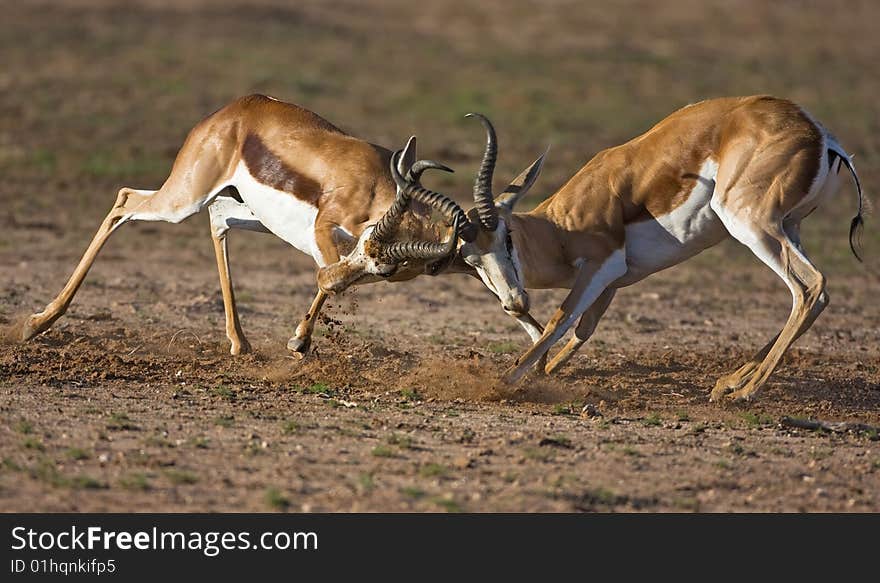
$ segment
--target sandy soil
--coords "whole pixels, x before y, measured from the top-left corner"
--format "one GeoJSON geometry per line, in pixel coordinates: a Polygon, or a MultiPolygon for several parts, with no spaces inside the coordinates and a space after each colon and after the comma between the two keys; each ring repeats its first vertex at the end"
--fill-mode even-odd
{"type": "MultiPolygon", "coordinates": [[[[527,345],[526,336],[477,282],[457,275],[362,287],[330,302],[307,360],[291,359],[283,348],[314,293],[314,267],[310,260],[268,235],[232,233],[231,256],[244,328],[256,352],[242,357],[229,357],[206,215],[179,225],[127,225],[109,242],[66,317],[29,344],[0,344],[0,511],[880,511],[880,443],[876,432],[826,434],[781,426],[785,416],[880,425],[880,311],[877,307],[879,239],[870,226],[865,242],[869,263],[860,267],[848,254],[845,237],[855,198],[847,188],[805,233],[805,242],[829,277],[830,307],[788,355],[756,403],[721,407],[707,403],[716,377],[738,365],[781,328],[791,303],[782,282],[735,244],[728,243],[619,293],[593,339],[559,376],[531,376],[515,389],[497,385],[496,378],[527,345]]],[[[368,138],[390,143],[423,118],[438,128],[469,105],[451,101],[442,115],[415,109],[401,118],[392,112],[409,107],[409,84],[384,88],[390,111],[373,112],[353,95],[370,87],[364,71],[352,73],[352,95],[282,79],[282,62],[260,70],[261,52],[241,52],[264,33],[270,42],[285,35],[270,24],[280,19],[302,34],[294,46],[314,43],[327,55],[360,27],[340,22],[338,14],[308,3],[296,14],[272,6],[252,12],[233,2],[209,20],[230,42],[201,41],[214,60],[202,62],[192,37],[203,25],[198,12],[176,12],[155,1],[127,14],[90,1],[70,14],[33,2],[11,8],[2,42],[13,66],[0,74],[0,197],[5,208],[0,233],[0,325],[12,328],[19,317],[42,307],[60,288],[121,185],[148,186],[161,181],[186,129],[230,95],[265,89],[308,105],[368,138]],[[149,30],[135,42],[130,34],[144,24],[149,30]],[[198,88],[182,71],[200,72],[198,88]],[[137,76],[144,78],[143,91],[132,91],[137,76]]],[[[590,152],[642,129],[637,125],[606,129],[598,137],[562,114],[549,120],[547,135],[531,135],[528,118],[514,118],[504,136],[529,135],[502,164],[522,166],[550,135],[560,140],[542,192],[548,194],[580,165],[567,152],[590,152]]],[[[804,96],[860,155],[866,188],[876,183],[877,134],[849,119],[877,107],[855,80],[841,103],[820,92],[804,96]]],[[[464,193],[481,144],[470,126],[454,127],[449,133],[435,132],[431,154],[462,167],[448,187],[464,193]]],[[[716,79],[688,85],[688,95],[756,92],[775,78],[770,72],[732,84],[716,79]]],[[[415,55],[429,62],[444,41],[474,52],[460,29],[441,34],[419,19],[414,33],[426,38],[415,55]]],[[[545,319],[563,296],[551,291],[533,293],[535,313],[545,319]]],[[[843,21],[819,9],[802,28],[825,19],[843,36],[843,21]]],[[[503,88],[505,66],[496,53],[486,53],[500,72],[489,80],[503,88]]],[[[860,62],[861,48],[849,54],[827,53],[832,62],[860,62]]],[[[614,106],[636,118],[644,114],[635,100],[614,106]]],[[[729,56],[749,72],[750,47],[729,56]]],[[[557,38],[551,50],[582,49],[570,30],[570,45],[557,38]]],[[[603,45],[625,38],[610,23],[603,45]]],[[[382,59],[381,47],[367,49],[361,59],[382,59]]],[[[565,92],[566,62],[559,63],[560,90],[565,92]]],[[[500,111],[538,106],[501,102],[500,111]]],[[[765,29],[747,21],[760,41],[765,29]]],[[[635,95],[652,97],[640,84],[635,95]]]]}

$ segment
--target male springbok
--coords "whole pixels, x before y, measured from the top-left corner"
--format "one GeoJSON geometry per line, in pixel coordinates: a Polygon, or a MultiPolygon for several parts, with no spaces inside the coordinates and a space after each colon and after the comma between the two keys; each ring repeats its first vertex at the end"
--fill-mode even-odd
{"type": "MultiPolygon", "coordinates": [[[[157,191],[123,188],[64,288],[43,310],[24,321],[20,333],[25,341],[46,330],[66,311],[102,246],[114,231],[129,220],[179,222],[208,207],[225,311],[226,331],[233,356],[251,349],[242,331],[236,309],[225,237],[230,228],[270,232],[313,258],[319,267],[330,269],[345,254],[347,265],[356,265],[362,274],[358,282],[410,279],[425,270],[436,271],[434,264],[449,257],[457,240],[455,229],[446,243],[437,242],[438,232],[427,219],[407,222],[411,241],[391,241],[412,201],[425,201],[421,212],[449,207],[446,198],[417,184],[423,171],[430,168],[452,171],[439,163],[415,159],[415,138],[394,156],[387,150],[346,134],[324,119],[304,108],[261,95],[253,95],[238,99],[208,117],[191,130],[163,186],[157,191]],[[393,163],[398,177],[393,181],[388,167],[393,163]],[[418,240],[429,235],[430,241],[418,240]]],[[[320,288],[287,348],[300,354],[307,352],[316,318],[327,296],[320,288]]]]}
{"type": "Polygon", "coordinates": [[[685,260],[731,236],[746,246],[787,284],[793,297],[792,311],[782,331],[744,365],[717,381],[710,399],[747,399],[754,396],[777,366],[787,348],[806,331],[828,304],[824,276],[806,256],[799,236],[800,222],[838,189],[840,168],[845,166],[853,176],[858,192],[858,213],[850,226],[850,246],[858,259],[854,237],[863,224],[862,190],[850,158],[834,137],[799,106],[789,101],[767,96],[711,99],[676,111],[642,135],[622,145],[600,152],[558,191],[529,213],[512,212],[521,195],[509,192],[495,199],[490,189],[496,155],[495,132],[487,119],[481,118],[488,132],[487,148],[476,190],[477,206],[468,214],[480,228],[475,238],[459,245],[460,256],[500,298],[520,295],[522,288],[564,288],[572,290],[547,324],[540,339],[505,372],[504,380],[516,383],[579,319],[574,336],[544,369],[548,374],[558,369],[588,340],[617,290],[685,260]]]}
{"type": "MultiPolygon", "coordinates": [[[[789,101],[766,96],[712,99],[677,111],[640,136],[623,145],[600,152],[557,192],[529,213],[514,213],[513,208],[527,191],[512,185],[496,198],[490,190],[497,152],[496,132],[487,118],[477,115],[487,130],[487,145],[474,189],[475,207],[468,212],[458,252],[447,272],[474,272],[501,301],[506,311],[522,321],[528,317],[528,298],[523,288],[563,288],[572,290],[543,330],[536,326],[529,333],[538,340],[504,373],[504,381],[515,383],[535,364],[547,373],[556,371],[589,339],[618,288],[627,286],[663,269],[676,265],[731,236],[745,245],[786,283],[793,296],[792,310],[783,330],[748,362],[716,383],[710,399],[750,399],[776,368],[788,347],[809,328],[828,303],[824,277],[806,256],[799,235],[800,222],[839,188],[839,172],[844,165],[854,178],[858,194],[858,213],[850,225],[850,246],[858,259],[854,237],[863,224],[863,193],[852,162],[835,138],[798,106],[789,101]],[[580,319],[572,339],[545,365],[548,350],[580,319]]],[[[541,158],[532,166],[529,187],[540,169],[541,158]]]]}

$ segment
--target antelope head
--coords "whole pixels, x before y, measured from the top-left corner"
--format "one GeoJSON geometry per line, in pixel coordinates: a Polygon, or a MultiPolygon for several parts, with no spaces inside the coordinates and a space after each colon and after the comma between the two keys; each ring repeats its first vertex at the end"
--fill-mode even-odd
{"type": "Polygon", "coordinates": [[[355,284],[372,282],[384,279],[396,281],[409,279],[425,272],[434,274],[448,264],[454,255],[462,225],[468,223],[464,211],[453,201],[444,195],[421,187],[419,180],[424,170],[435,169],[452,172],[448,167],[430,160],[418,160],[407,167],[413,141],[412,138],[405,148],[394,153],[390,161],[391,174],[397,188],[395,201],[378,222],[365,228],[357,240],[352,251],[335,263],[321,268],[318,273],[318,286],[327,293],[338,293],[355,284]],[[424,204],[444,215],[452,224],[444,242],[421,240],[401,240],[399,233],[406,211],[414,200],[424,204]]]}
{"type": "Polygon", "coordinates": [[[529,309],[529,301],[522,269],[512,237],[511,220],[513,209],[534,184],[541,170],[546,152],[527,168],[496,198],[492,191],[492,181],[498,150],[496,133],[490,121],[484,115],[472,113],[465,117],[475,117],[480,120],[487,132],[487,142],[481,165],[475,181],[473,193],[475,206],[466,213],[471,229],[459,248],[458,257],[468,266],[474,270],[486,286],[499,298],[506,313],[515,316],[526,315],[529,309]]]}

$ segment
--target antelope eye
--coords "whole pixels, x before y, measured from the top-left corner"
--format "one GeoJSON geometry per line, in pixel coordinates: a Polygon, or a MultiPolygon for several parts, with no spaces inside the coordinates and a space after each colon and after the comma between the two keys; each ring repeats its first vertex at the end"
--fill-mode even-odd
{"type": "Polygon", "coordinates": [[[399,266],[395,264],[391,265],[385,265],[381,266],[376,275],[383,278],[387,278],[393,276],[397,271],[399,266]]]}

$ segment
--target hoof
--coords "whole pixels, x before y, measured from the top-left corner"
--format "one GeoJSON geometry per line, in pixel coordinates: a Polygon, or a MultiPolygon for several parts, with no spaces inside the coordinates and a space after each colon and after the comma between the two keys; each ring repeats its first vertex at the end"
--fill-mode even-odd
{"type": "Polygon", "coordinates": [[[252,352],[252,348],[248,341],[244,339],[240,341],[231,341],[230,354],[236,356],[246,354],[252,352]]]}
{"type": "Polygon", "coordinates": [[[22,322],[19,334],[19,338],[21,342],[26,342],[28,341],[42,332],[48,327],[44,326],[41,326],[36,316],[31,316],[22,322]]]}
{"type": "Polygon", "coordinates": [[[742,386],[746,384],[746,379],[736,380],[733,375],[725,375],[718,379],[710,395],[710,402],[719,402],[725,397],[738,391],[742,386]]]}
{"type": "Polygon", "coordinates": [[[710,396],[710,402],[719,403],[723,401],[729,403],[736,403],[750,401],[756,392],[756,389],[752,388],[748,385],[741,387],[731,386],[723,379],[717,383],[710,396]]]}
{"type": "Polygon", "coordinates": [[[727,402],[736,403],[743,403],[750,402],[757,393],[757,389],[747,386],[727,394],[723,397],[727,402]]]}
{"type": "Polygon", "coordinates": [[[729,394],[733,393],[734,389],[733,387],[729,387],[726,383],[723,384],[719,382],[713,389],[711,392],[709,399],[710,402],[719,402],[729,394]]]}
{"type": "Polygon", "coordinates": [[[294,355],[303,359],[308,352],[310,345],[310,339],[304,339],[297,337],[292,337],[287,344],[287,349],[294,355]]]}
{"type": "Polygon", "coordinates": [[[542,376],[546,376],[544,375],[550,374],[551,370],[548,370],[547,362],[547,358],[545,354],[545,356],[541,358],[535,366],[534,369],[537,375],[542,376]]]}
{"type": "Polygon", "coordinates": [[[514,366],[506,370],[501,377],[500,380],[503,384],[512,385],[517,383],[521,378],[524,375],[525,371],[516,366],[514,366]]]}

